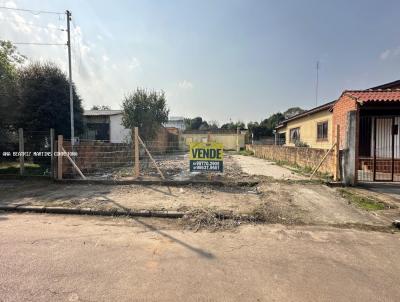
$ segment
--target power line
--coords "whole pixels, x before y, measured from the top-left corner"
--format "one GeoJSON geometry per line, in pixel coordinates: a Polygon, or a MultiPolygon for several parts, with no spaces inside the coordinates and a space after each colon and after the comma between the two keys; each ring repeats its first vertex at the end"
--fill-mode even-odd
{"type": "Polygon", "coordinates": [[[58,30],[62,31],[66,31],[66,29],[54,27],[49,26],[39,25],[27,22],[19,21],[13,20],[15,19],[7,18],[0,18],[0,22],[11,21],[9,22],[20,24],[24,24],[32,27],[36,27],[45,29],[58,30]]]}
{"type": "Polygon", "coordinates": [[[13,44],[20,45],[64,45],[64,46],[68,44],[65,43],[45,43],[29,42],[17,42],[9,41],[13,44]]]}
{"type": "Polygon", "coordinates": [[[33,10],[30,9],[14,8],[2,6],[0,6],[0,9],[4,9],[18,11],[29,12],[35,15],[44,14],[54,14],[61,15],[65,13],[49,11],[33,10]]]}

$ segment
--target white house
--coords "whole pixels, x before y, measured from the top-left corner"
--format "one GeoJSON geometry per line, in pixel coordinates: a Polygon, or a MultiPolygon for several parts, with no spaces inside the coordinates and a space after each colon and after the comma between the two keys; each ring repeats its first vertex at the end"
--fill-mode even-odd
{"type": "Polygon", "coordinates": [[[84,113],[85,130],[82,139],[99,140],[108,141],[112,143],[121,143],[129,141],[131,138],[131,133],[130,129],[126,129],[122,124],[122,110],[85,110],[84,113]]]}

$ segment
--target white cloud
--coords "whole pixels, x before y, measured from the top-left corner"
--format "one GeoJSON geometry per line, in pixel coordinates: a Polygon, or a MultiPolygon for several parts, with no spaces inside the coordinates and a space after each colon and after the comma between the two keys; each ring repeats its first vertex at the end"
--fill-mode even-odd
{"type": "Polygon", "coordinates": [[[130,61],[130,62],[128,66],[129,69],[131,70],[136,69],[141,66],[141,64],[139,60],[135,57],[133,57],[130,61]]]}
{"type": "Polygon", "coordinates": [[[180,88],[185,89],[193,89],[194,85],[190,81],[184,80],[180,82],[179,81],[178,85],[180,88]]]}
{"type": "Polygon", "coordinates": [[[102,58],[104,62],[108,62],[110,59],[107,55],[103,55],[102,58]]]}
{"type": "Polygon", "coordinates": [[[15,8],[17,8],[17,6],[15,2],[13,1],[7,1],[5,4],[6,7],[15,8]]]}
{"type": "Polygon", "coordinates": [[[96,36],[98,40],[103,40],[103,37],[102,36],[98,34],[97,36],[96,36]]]}
{"type": "Polygon", "coordinates": [[[398,48],[388,49],[384,50],[380,55],[380,59],[383,60],[384,60],[396,57],[400,55],[400,46],[396,47],[398,48]]]}

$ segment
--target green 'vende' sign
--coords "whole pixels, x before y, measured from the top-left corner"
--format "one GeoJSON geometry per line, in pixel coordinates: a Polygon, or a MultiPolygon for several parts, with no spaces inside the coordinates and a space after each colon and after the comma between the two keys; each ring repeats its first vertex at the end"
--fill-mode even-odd
{"type": "Polygon", "coordinates": [[[208,143],[198,142],[192,142],[189,149],[190,169],[191,172],[223,172],[223,144],[219,143],[212,142],[208,143]]]}

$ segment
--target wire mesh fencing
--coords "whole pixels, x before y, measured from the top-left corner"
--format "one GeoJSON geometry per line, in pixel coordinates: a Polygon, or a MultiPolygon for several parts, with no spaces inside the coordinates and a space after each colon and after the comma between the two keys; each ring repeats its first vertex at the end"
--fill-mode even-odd
{"type": "Polygon", "coordinates": [[[207,179],[220,179],[233,178],[241,173],[230,153],[224,153],[224,172],[210,172],[204,173],[194,172],[190,172],[189,163],[189,146],[183,141],[176,138],[172,138],[145,140],[138,138],[138,155],[139,175],[136,175],[135,168],[136,159],[135,156],[135,140],[130,140],[124,143],[112,143],[107,141],[89,140],[82,140],[72,148],[70,140],[63,140],[63,147],[66,152],[71,155],[69,160],[67,156],[62,156],[63,168],[63,178],[80,178],[79,174],[71,163],[71,159],[75,163],[85,177],[89,179],[101,179],[126,180],[135,179],[137,176],[142,179],[157,180],[161,179],[174,180],[207,179]]]}
{"type": "Polygon", "coordinates": [[[18,175],[27,176],[42,176],[51,177],[51,159],[52,155],[51,150],[51,137],[50,130],[38,131],[28,131],[21,129],[19,131],[13,130],[2,131],[0,143],[0,174],[14,176],[18,175]]]}

